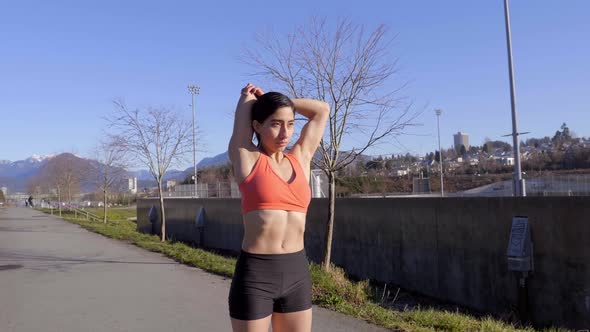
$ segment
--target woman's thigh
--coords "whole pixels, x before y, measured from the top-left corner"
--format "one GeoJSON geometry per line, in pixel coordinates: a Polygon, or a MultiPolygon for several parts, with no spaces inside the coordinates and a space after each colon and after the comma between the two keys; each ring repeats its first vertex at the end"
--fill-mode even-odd
{"type": "Polygon", "coordinates": [[[270,327],[271,319],[270,315],[261,319],[253,320],[240,320],[232,318],[231,319],[232,328],[233,332],[268,332],[270,327]]]}
{"type": "Polygon", "coordinates": [[[310,332],[312,325],[312,308],[305,310],[296,312],[284,313],[280,313],[274,312],[272,315],[272,324],[273,332],[310,332]]]}

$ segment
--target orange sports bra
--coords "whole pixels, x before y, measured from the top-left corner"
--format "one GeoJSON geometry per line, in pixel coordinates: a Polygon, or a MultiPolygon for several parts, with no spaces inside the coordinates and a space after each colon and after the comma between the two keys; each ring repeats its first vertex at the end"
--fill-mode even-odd
{"type": "Polygon", "coordinates": [[[306,213],[311,199],[311,189],[305,177],[302,167],[297,159],[291,154],[284,153],[284,155],[291,163],[295,175],[293,180],[289,183],[287,182],[277,174],[269,163],[269,156],[261,151],[259,159],[250,174],[240,183],[239,188],[242,195],[242,213],[246,213],[254,210],[267,210],[271,209],[301,212],[306,213]]]}

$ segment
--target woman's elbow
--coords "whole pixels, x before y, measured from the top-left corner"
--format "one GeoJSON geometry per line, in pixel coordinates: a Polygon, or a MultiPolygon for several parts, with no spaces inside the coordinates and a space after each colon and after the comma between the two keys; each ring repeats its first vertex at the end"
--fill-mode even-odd
{"type": "Polygon", "coordinates": [[[322,113],[329,114],[330,112],[330,107],[329,103],[325,102],[326,101],[321,101],[321,109],[322,113]]]}

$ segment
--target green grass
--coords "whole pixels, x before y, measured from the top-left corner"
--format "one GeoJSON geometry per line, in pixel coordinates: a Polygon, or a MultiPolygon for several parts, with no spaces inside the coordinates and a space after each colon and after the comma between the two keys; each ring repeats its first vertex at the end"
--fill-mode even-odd
{"type": "MultiPolygon", "coordinates": [[[[129,218],[136,218],[136,208],[134,207],[130,208],[126,207],[121,207],[117,208],[108,208],[107,212],[109,221],[116,221],[129,220],[129,218]]],[[[104,215],[104,211],[103,208],[86,208],[81,210],[83,210],[88,212],[101,218],[102,219],[104,215]]],[[[70,214],[74,215],[73,211],[71,213],[65,210],[62,210],[62,214],[70,214]]],[[[39,209],[44,212],[50,213],[50,209],[39,209]]],[[[54,214],[58,214],[57,209],[54,209],[54,214]]]]}
{"type": "MultiPolygon", "coordinates": [[[[107,212],[109,220],[127,220],[132,217],[136,217],[136,207],[130,208],[108,208],[108,212],[107,212]]],[[[103,208],[90,208],[85,210],[102,218],[104,214],[103,208]]]]}
{"type": "MultiPolygon", "coordinates": [[[[352,281],[347,277],[343,269],[333,266],[330,272],[323,271],[318,264],[311,263],[310,268],[313,285],[312,291],[314,304],[364,320],[370,323],[396,331],[468,331],[503,332],[520,331],[533,332],[534,328],[520,328],[489,317],[480,319],[454,312],[429,309],[418,309],[399,311],[390,310],[379,305],[373,298],[374,291],[367,280],[358,282],[352,281]]],[[[109,222],[105,223],[88,221],[74,218],[73,213],[63,213],[64,219],[91,231],[113,238],[128,242],[151,251],[162,253],[178,261],[213,273],[232,278],[236,259],[198,248],[179,242],[161,242],[158,236],[143,234],[136,231],[136,223],[123,219],[118,220],[114,218],[128,218],[128,214],[121,214],[116,210],[109,210],[109,222]]],[[[551,328],[543,331],[552,332],[565,332],[569,330],[551,328]]],[[[41,210],[49,214],[48,209],[41,210]]]]}

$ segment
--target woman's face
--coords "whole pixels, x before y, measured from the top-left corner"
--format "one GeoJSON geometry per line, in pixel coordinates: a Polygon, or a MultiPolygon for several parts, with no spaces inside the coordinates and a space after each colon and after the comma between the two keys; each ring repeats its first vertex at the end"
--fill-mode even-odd
{"type": "Polygon", "coordinates": [[[294,131],[294,110],[290,107],[282,107],[278,109],[261,124],[255,120],[254,123],[254,129],[260,136],[262,145],[266,151],[283,151],[289,143],[294,131]]]}

